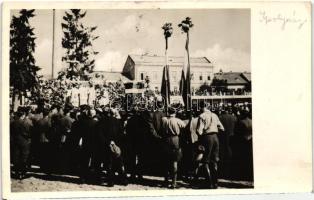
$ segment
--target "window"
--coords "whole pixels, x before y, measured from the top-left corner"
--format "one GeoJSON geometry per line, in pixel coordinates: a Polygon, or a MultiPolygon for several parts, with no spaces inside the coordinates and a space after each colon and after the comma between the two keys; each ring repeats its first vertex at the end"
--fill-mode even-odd
{"type": "Polygon", "coordinates": [[[202,81],[202,76],[203,75],[199,76],[199,80],[202,81]]]}
{"type": "Polygon", "coordinates": [[[140,79],[143,80],[144,80],[144,73],[140,73],[140,79]]]}
{"type": "Polygon", "coordinates": [[[207,79],[208,80],[210,80],[210,76],[208,74],[207,79]]]}

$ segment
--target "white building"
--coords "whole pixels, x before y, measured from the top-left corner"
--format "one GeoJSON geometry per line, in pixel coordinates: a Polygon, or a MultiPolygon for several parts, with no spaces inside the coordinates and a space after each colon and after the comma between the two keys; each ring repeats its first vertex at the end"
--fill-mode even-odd
{"type": "MultiPolygon", "coordinates": [[[[131,80],[140,81],[144,81],[147,76],[150,81],[150,88],[154,90],[160,90],[162,79],[163,72],[163,68],[165,64],[165,56],[133,55],[129,55],[125,63],[122,74],[131,80]]],[[[191,75],[191,86],[192,90],[197,89],[204,84],[211,84],[212,80],[214,76],[213,68],[213,64],[205,57],[190,57],[191,75]]],[[[181,77],[183,65],[184,65],[184,57],[168,57],[169,72],[171,91],[179,91],[179,85],[181,77]]]]}

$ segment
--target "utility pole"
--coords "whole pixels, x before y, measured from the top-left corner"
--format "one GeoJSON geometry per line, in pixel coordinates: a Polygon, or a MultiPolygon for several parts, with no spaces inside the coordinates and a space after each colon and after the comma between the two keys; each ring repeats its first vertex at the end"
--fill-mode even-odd
{"type": "Polygon", "coordinates": [[[52,36],[52,70],[51,74],[52,72],[51,76],[52,80],[54,77],[54,66],[55,68],[54,63],[55,65],[54,61],[55,60],[54,57],[55,46],[54,48],[55,40],[55,9],[53,9],[53,23],[52,21],[53,25],[53,28],[52,33],[53,31],[52,36]]]}

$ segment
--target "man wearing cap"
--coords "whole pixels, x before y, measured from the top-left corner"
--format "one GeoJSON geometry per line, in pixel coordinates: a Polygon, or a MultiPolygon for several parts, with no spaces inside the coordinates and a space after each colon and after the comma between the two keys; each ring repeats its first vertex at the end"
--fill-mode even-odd
{"type": "Polygon", "coordinates": [[[183,121],[177,118],[176,117],[176,110],[173,108],[169,108],[169,114],[167,117],[163,117],[161,123],[161,127],[162,139],[164,143],[164,148],[166,156],[167,166],[166,165],[167,171],[166,170],[165,181],[167,185],[168,183],[168,173],[169,171],[172,177],[172,181],[171,188],[176,188],[176,185],[178,162],[181,158],[182,157],[182,153],[179,144],[179,137],[182,127],[183,129],[186,125],[183,121]]]}
{"type": "Polygon", "coordinates": [[[197,126],[197,133],[199,137],[200,144],[204,146],[205,148],[204,158],[203,162],[205,163],[205,167],[207,172],[209,183],[209,188],[217,188],[217,174],[218,166],[217,164],[219,160],[219,141],[217,136],[219,128],[223,132],[224,128],[216,114],[212,112],[208,109],[209,105],[205,102],[201,102],[200,106],[203,113],[200,114],[197,126]]]}

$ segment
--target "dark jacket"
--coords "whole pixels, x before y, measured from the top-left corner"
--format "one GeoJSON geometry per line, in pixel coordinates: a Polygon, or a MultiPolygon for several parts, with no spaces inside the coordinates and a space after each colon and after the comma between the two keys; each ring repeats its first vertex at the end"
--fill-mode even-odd
{"type": "Polygon", "coordinates": [[[248,141],[252,139],[252,120],[248,118],[246,118],[241,120],[237,123],[235,131],[236,132],[236,136],[240,138],[248,141]]]}
{"type": "Polygon", "coordinates": [[[101,145],[107,146],[109,145],[111,141],[114,141],[117,145],[119,142],[119,140],[123,132],[123,128],[121,120],[118,119],[113,117],[108,117],[106,116],[99,121],[97,127],[97,136],[101,145]]]}
{"type": "Polygon", "coordinates": [[[29,141],[31,137],[30,133],[30,129],[29,125],[23,120],[21,119],[17,119],[13,121],[11,125],[11,135],[10,133],[12,140],[13,144],[23,144],[29,142],[29,141]]]}
{"type": "Polygon", "coordinates": [[[82,145],[83,149],[87,149],[91,150],[94,144],[93,143],[95,135],[96,122],[93,118],[85,116],[78,122],[80,123],[79,128],[78,130],[77,130],[80,137],[81,139],[82,137],[82,145]]]}
{"type": "Polygon", "coordinates": [[[234,135],[234,131],[235,125],[237,121],[237,118],[234,116],[230,114],[226,113],[224,114],[223,114],[219,117],[222,124],[223,124],[225,131],[225,132],[227,136],[231,136],[234,135]]]}

